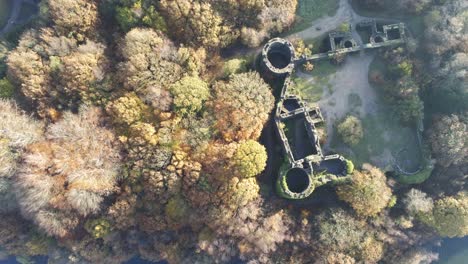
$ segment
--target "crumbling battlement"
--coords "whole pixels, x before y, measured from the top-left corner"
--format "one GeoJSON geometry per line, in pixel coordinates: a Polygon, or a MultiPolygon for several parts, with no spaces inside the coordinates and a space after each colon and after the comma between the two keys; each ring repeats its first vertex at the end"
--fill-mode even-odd
{"type": "Polygon", "coordinates": [[[274,38],[269,41],[264,47],[262,51],[262,65],[270,72],[279,76],[284,75],[291,73],[294,69],[295,54],[295,50],[291,42],[287,40],[279,38],[274,38]]]}
{"type": "Polygon", "coordinates": [[[279,38],[272,39],[263,47],[261,60],[263,66],[268,73],[278,77],[286,76],[275,112],[274,119],[277,133],[288,162],[287,166],[282,166],[276,184],[276,188],[280,196],[289,199],[304,199],[311,195],[315,188],[325,184],[341,182],[347,180],[354,167],[352,162],[337,154],[325,156],[321,148],[317,126],[321,125],[324,121],[319,107],[310,107],[296,95],[290,93],[291,81],[291,76],[295,69],[295,65],[310,61],[327,58],[332,58],[338,54],[354,52],[362,50],[398,44],[406,42],[404,23],[384,25],[380,31],[375,20],[363,21],[357,26],[370,29],[370,36],[369,43],[358,45],[351,32],[333,32],[329,34],[331,50],[327,53],[315,54],[309,57],[303,56],[296,58],[293,45],[289,41],[279,38]]]}

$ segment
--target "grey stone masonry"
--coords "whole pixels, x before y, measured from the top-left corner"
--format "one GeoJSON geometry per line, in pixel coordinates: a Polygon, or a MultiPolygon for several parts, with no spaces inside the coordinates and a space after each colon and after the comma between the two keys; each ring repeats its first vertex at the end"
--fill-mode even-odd
{"type": "Polygon", "coordinates": [[[345,158],[337,154],[327,156],[323,154],[319,139],[317,127],[325,121],[319,107],[310,107],[297,96],[290,92],[292,83],[291,77],[297,65],[310,61],[332,58],[338,54],[355,52],[366,49],[370,49],[399,44],[406,42],[405,28],[403,23],[384,25],[380,32],[376,20],[362,21],[358,26],[369,29],[370,36],[369,43],[358,45],[351,32],[333,32],[329,34],[331,50],[327,52],[308,56],[295,57],[295,51],[292,43],[287,40],[279,38],[272,39],[264,46],[261,57],[262,65],[270,75],[285,78],[275,112],[274,120],[278,136],[287,159],[288,167],[281,169],[276,185],[277,192],[283,197],[289,199],[304,199],[311,195],[315,188],[328,183],[337,183],[342,182],[348,178],[349,166],[353,167],[345,158]],[[294,133],[288,140],[286,122],[292,122],[294,133]],[[298,130],[305,131],[302,135],[298,130]],[[307,145],[308,149],[302,147],[307,145]]]}

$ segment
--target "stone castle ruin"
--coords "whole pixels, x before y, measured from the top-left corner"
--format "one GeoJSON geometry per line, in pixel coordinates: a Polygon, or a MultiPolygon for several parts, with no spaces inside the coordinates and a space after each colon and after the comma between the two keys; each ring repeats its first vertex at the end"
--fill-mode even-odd
{"type": "Polygon", "coordinates": [[[323,53],[315,54],[308,56],[304,55],[294,61],[297,63],[301,63],[323,59],[330,59],[342,54],[352,53],[367,49],[371,49],[402,44],[408,40],[405,31],[405,25],[402,23],[383,25],[379,24],[376,20],[371,19],[362,21],[356,25],[356,29],[353,29],[347,32],[337,32],[337,31],[329,33],[330,51],[323,53]],[[368,38],[363,40],[363,44],[359,44],[360,41],[353,36],[359,32],[361,32],[368,36],[368,38]]]}
{"type": "Polygon", "coordinates": [[[297,65],[310,61],[328,58],[332,58],[337,55],[368,49],[398,44],[406,42],[404,23],[384,25],[380,30],[375,20],[362,22],[356,26],[360,28],[367,28],[369,33],[369,42],[358,45],[351,32],[333,32],[329,34],[331,50],[329,52],[296,58],[294,46],[287,40],[279,38],[271,39],[263,48],[261,58],[263,71],[275,77],[284,77],[285,79],[277,105],[274,118],[277,133],[281,142],[287,161],[281,168],[276,183],[276,188],[279,195],[288,199],[303,199],[311,195],[315,188],[330,183],[336,183],[346,181],[353,170],[354,166],[352,162],[337,154],[329,155],[324,155],[319,140],[319,127],[323,125],[324,119],[318,106],[310,107],[298,97],[290,92],[291,76],[297,65]]]}

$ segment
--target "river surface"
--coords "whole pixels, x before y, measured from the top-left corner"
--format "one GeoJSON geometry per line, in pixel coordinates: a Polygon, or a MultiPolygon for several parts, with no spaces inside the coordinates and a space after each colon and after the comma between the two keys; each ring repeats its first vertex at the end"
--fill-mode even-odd
{"type": "Polygon", "coordinates": [[[439,254],[439,261],[435,262],[437,264],[468,264],[468,236],[462,238],[444,239],[441,246],[437,251],[439,254]]]}

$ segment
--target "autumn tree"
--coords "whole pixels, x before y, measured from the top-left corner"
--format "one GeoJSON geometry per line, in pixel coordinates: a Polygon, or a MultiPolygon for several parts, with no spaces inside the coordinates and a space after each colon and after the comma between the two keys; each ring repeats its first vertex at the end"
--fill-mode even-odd
{"type": "MultiPolygon", "coordinates": [[[[233,243],[235,246],[234,253],[238,253],[244,261],[263,259],[268,259],[269,253],[274,252],[283,243],[291,240],[290,220],[287,214],[281,210],[269,212],[263,208],[261,199],[256,199],[244,205],[240,206],[237,211],[233,211],[224,207],[215,208],[210,209],[208,226],[211,229],[207,232],[214,232],[213,236],[201,237],[199,244],[202,250],[206,250],[211,255],[217,255],[218,253],[209,250],[222,240],[227,244],[233,243]]],[[[235,255],[234,254],[227,256],[226,262],[235,255]]]]}
{"type": "Polygon", "coordinates": [[[464,20],[465,10],[462,4],[463,0],[456,0],[454,1],[446,1],[442,6],[435,6],[433,11],[428,14],[432,16],[432,19],[426,20],[426,24],[425,39],[426,39],[425,46],[430,53],[437,55],[441,55],[448,51],[466,51],[467,36],[462,30],[465,24],[464,20]]]}
{"type": "Polygon", "coordinates": [[[104,80],[108,68],[107,59],[104,54],[105,46],[101,44],[90,41],[87,41],[86,44],[79,46],[76,51],[62,58],[62,65],[59,73],[63,76],[62,81],[65,91],[71,98],[75,97],[85,101],[89,101],[93,91],[97,90],[98,84],[104,80]]]}
{"type": "Polygon", "coordinates": [[[375,239],[374,237],[370,236],[368,236],[364,241],[361,246],[361,248],[360,259],[364,260],[367,263],[377,263],[382,259],[384,251],[384,243],[375,239]]]}
{"type": "Polygon", "coordinates": [[[0,99],[0,118],[2,121],[0,124],[0,207],[0,213],[10,211],[16,207],[16,200],[12,187],[12,181],[15,174],[17,173],[20,156],[23,152],[26,146],[42,139],[43,133],[43,124],[33,119],[22,112],[14,102],[7,100],[0,99]]]}
{"type": "Polygon", "coordinates": [[[459,193],[458,195],[445,197],[436,201],[434,205],[433,211],[422,217],[421,216],[422,221],[435,229],[442,237],[463,237],[468,235],[468,196],[464,193],[459,193]]]}
{"type": "Polygon", "coordinates": [[[137,0],[139,1],[117,1],[117,3],[108,3],[116,10],[114,15],[118,23],[122,30],[127,31],[134,27],[138,27],[144,25],[163,32],[167,32],[167,26],[164,19],[160,14],[156,8],[156,5],[150,1],[137,0]]]}
{"type": "Polygon", "coordinates": [[[109,102],[106,108],[107,113],[111,115],[115,123],[122,124],[129,126],[143,120],[149,115],[149,109],[141,100],[135,93],[128,93],[110,102],[109,102]]]}
{"type": "Polygon", "coordinates": [[[323,263],[353,263],[360,260],[366,263],[377,263],[383,256],[383,243],[377,239],[377,232],[362,219],[340,208],[333,208],[319,214],[314,220],[317,226],[317,230],[320,238],[319,243],[318,253],[325,257],[326,261],[323,263]]]}
{"type": "Polygon", "coordinates": [[[223,77],[227,78],[228,77],[234,74],[242,73],[243,72],[247,71],[247,65],[246,67],[247,61],[243,59],[232,59],[225,62],[223,68],[223,77]]]}
{"type": "Polygon", "coordinates": [[[49,126],[46,132],[46,139],[29,145],[23,157],[24,162],[15,181],[15,189],[22,213],[26,217],[33,220],[39,227],[51,235],[61,237],[65,236],[74,230],[80,222],[81,218],[98,212],[102,209],[104,198],[117,190],[116,183],[119,170],[120,153],[111,131],[101,125],[99,109],[83,107],[77,115],[66,112],[62,120],[49,126]]]}
{"type": "Polygon", "coordinates": [[[233,36],[230,36],[232,32],[229,27],[223,24],[223,19],[218,12],[214,9],[212,4],[208,2],[196,0],[195,1],[187,0],[181,0],[171,1],[163,0],[159,2],[159,7],[163,14],[168,24],[173,25],[173,29],[170,33],[176,38],[191,45],[202,45],[210,47],[221,47],[231,43],[233,36]]]}
{"type": "Polygon", "coordinates": [[[259,15],[262,29],[266,31],[271,34],[274,34],[282,32],[288,28],[294,22],[296,9],[298,2],[297,0],[266,0],[265,4],[267,8],[263,9],[261,14],[259,15]]]}
{"type": "Polygon", "coordinates": [[[257,24],[259,15],[266,6],[264,0],[242,0],[238,1],[228,0],[218,1],[214,0],[210,0],[210,1],[215,9],[220,12],[224,19],[229,21],[230,23],[234,23],[236,19],[238,24],[253,26],[257,24]]]}
{"type": "Polygon", "coordinates": [[[185,77],[171,86],[171,92],[174,97],[174,104],[176,112],[182,115],[187,115],[196,113],[202,109],[204,101],[206,101],[210,95],[208,85],[204,81],[197,77],[185,77]]]}
{"type": "Polygon", "coordinates": [[[81,41],[88,35],[93,34],[98,20],[98,10],[95,1],[83,0],[49,0],[46,2],[50,16],[55,25],[56,30],[63,35],[68,35],[70,32],[76,34],[77,39],[81,41]]]}
{"type": "Polygon", "coordinates": [[[31,101],[40,105],[39,107],[45,108],[49,92],[48,88],[50,85],[50,74],[51,70],[46,60],[45,60],[40,56],[46,54],[40,54],[33,50],[28,48],[30,46],[38,46],[38,39],[40,34],[43,35],[44,39],[51,40],[49,37],[53,33],[49,30],[44,30],[41,34],[37,31],[31,30],[23,34],[20,40],[18,47],[10,53],[7,59],[8,71],[8,78],[21,88],[19,89],[22,94],[31,101]]]}
{"type": "Polygon", "coordinates": [[[50,28],[44,28],[40,30],[29,30],[22,35],[18,46],[9,55],[7,59],[9,79],[19,87],[19,91],[36,107],[36,111],[42,116],[46,116],[49,109],[76,107],[81,100],[88,101],[96,91],[102,88],[107,67],[107,60],[104,55],[105,45],[91,41],[79,44],[75,39],[58,35],[50,28]]]}
{"type": "Polygon", "coordinates": [[[466,111],[468,110],[468,89],[466,89],[466,83],[467,77],[466,72],[468,68],[468,56],[465,52],[461,51],[447,57],[443,56],[444,60],[440,62],[440,66],[433,72],[434,78],[431,84],[431,88],[429,91],[429,99],[436,110],[445,113],[450,113],[466,111]]]}
{"type": "Polygon", "coordinates": [[[316,223],[318,226],[320,241],[325,247],[334,249],[339,252],[344,252],[356,247],[364,240],[366,223],[358,219],[348,212],[342,209],[331,209],[321,213],[317,216],[316,223]]]}
{"type": "Polygon", "coordinates": [[[257,46],[267,37],[271,34],[275,34],[284,31],[294,22],[297,0],[290,0],[286,1],[272,0],[263,1],[257,0],[250,0],[234,1],[228,0],[224,1],[207,0],[209,1],[191,0],[186,0],[168,1],[164,0],[159,3],[158,7],[163,15],[167,23],[175,25],[176,30],[172,34],[174,38],[190,45],[202,45],[215,48],[225,47],[231,44],[240,37],[243,43],[250,46],[257,46]]]}
{"type": "Polygon", "coordinates": [[[259,25],[258,27],[254,27],[248,24],[245,25],[241,28],[240,35],[242,43],[251,47],[255,47],[259,45],[272,34],[276,34],[284,31],[294,22],[296,9],[298,2],[297,0],[289,0],[285,1],[277,0],[267,0],[264,7],[258,15],[259,25]]]}
{"type": "Polygon", "coordinates": [[[427,194],[419,190],[415,189],[411,189],[406,195],[404,199],[403,200],[404,205],[405,203],[405,208],[409,214],[413,215],[417,215],[423,213],[427,213],[432,211],[434,204],[432,198],[428,197],[427,194]]]}
{"type": "Polygon", "coordinates": [[[173,97],[170,91],[172,86],[186,74],[197,76],[204,68],[203,63],[204,57],[203,50],[196,51],[183,47],[177,50],[172,43],[164,36],[150,29],[135,28],[127,33],[123,42],[122,50],[125,60],[120,64],[121,74],[125,88],[135,91],[140,98],[147,104],[161,111],[170,111],[173,101],[173,97]]]}
{"type": "Polygon", "coordinates": [[[466,11],[463,0],[456,0],[452,1],[446,1],[441,5],[435,5],[425,18],[424,46],[431,59],[431,64],[427,78],[431,80],[428,91],[428,100],[435,110],[447,113],[462,112],[468,110],[468,105],[466,104],[468,97],[468,91],[466,88],[466,71],[468,67],[468,59],[466,53],[468,49],[468,37],[464,29],[466,26],[466,11]]]}
{"type": "Polygon", "coordinates": [[[267,159],[267,155],[265,147],[257,142],[252,140],[247,140],[249,141],[244,141],[239,144],[233,157],[232,158],[231,162],[236,175],[238,175],[241,177],[253,177],[257,175],[263,171],[266,165],[267,159]]]}
{"type": "Polygon", "coordinates": [[[377,168],[365,163],[361,171],[355,170],[351,179],[351,183],[349,184],[340,185],[337,189],[337,193],[340,199],[348,202],[359,215],[366,216],[374,216],[387,206],[391,198],[392,192],[390,188],[388,187],[384,173],[377,168]]]}
{"type": "Polygon", "coordinates": [[[258,73],[249,72],[240,74],[233,75],[228,82],[219,82],[214,85],[214,98],[212,104],[214,114],[217,120],[215,126],[220,132],[225,141],[256,139],[260,136],[263,126],[267,120],[273,107],[274,99],[269,86],[262,80],[258,73]]]}
{"type": "Polygon", "coordinates": [[[351,145],[355,145],[359,143],[363,136],[363,129],[361,121],[356,117],[354,116],[347,116],[338,126],[337,128],[338,132],[342,139],[344,143],[351,145]]]}
{"type": "Polygon", "coordinates": [[[430,129],[428,135],[431,146],[432,152],[440,165],[447,168],[453,164],[460,164],[467,161],[468,155],[468,144],[466,140],[468,136],[468,129],[467,124],[456,115],[449,116],[444,116],[438,117],[434,120],[433,125],[430,129]]]}

